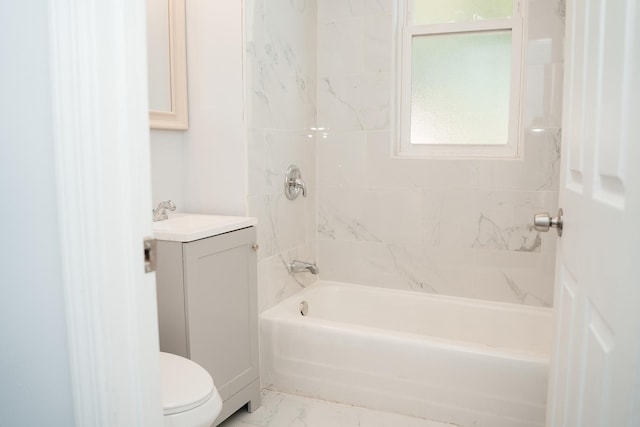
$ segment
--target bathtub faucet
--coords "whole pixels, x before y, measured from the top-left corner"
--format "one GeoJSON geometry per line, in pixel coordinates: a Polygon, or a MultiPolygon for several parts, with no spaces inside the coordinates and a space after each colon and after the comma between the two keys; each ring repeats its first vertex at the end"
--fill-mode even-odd
{"type": "Polygon", "coordinates": [[[313,274],[318,274],[319,270],[316,264],[296,260],[292,260],[289,266],[290,273],[297,273],[301,272],[308,271],[313,274]]]}

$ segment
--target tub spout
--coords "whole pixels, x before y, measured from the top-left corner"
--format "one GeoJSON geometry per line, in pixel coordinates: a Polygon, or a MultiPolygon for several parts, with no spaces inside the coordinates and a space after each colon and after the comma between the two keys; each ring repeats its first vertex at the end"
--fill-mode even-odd
{"type": "Polygon", "coordinates": [[[289,269],[291,273],[297,273],[301,272],[308,271],[313,274],[318,274],[319,270],[316,264],[295,260],[294,260],[289,264],[289,269]]]}

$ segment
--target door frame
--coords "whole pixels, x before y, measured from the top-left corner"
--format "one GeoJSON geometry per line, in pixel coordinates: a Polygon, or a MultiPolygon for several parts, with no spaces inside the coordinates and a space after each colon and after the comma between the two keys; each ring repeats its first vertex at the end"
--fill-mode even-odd
{"type": "Polygon", "coordinates": [[[151,202],[146,50],[146,4],[144,0],[49,0],[50,67],[57,196],[59,209],[60,253],[63,275],[70,371],[76,425],[107,426],[120,425],[155,426],[162,424],[155,287],[155,274],[144,274],[143,237],[151,234],[151,202]]]}

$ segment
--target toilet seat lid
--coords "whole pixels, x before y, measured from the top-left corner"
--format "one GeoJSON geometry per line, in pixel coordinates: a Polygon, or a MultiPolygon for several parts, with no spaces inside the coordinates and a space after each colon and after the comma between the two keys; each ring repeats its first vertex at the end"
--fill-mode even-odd
{"type": "Polygon", "coordinates": [[[213,395],[215,387],[212,378],[206,370],[194,362],[183,357],[168,353],[160,352],[160,364],[163,406],[164,415],[168,415],[186,411],[194,408],[205,402],[213,395]]]}

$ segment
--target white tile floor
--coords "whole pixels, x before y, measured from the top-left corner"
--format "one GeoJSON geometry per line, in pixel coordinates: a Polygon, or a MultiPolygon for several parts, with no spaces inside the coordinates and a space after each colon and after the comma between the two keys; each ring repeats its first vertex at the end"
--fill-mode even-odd
{"type": "Polygon", "coordinates": [[[267,390],[263,392],[263,399],[261,407],[253,413],[249,413],[243,408],[219,426],[221,427],[252,427],[256,426],[265,427],[451,427],[450,425],[402,415],[378,411],[330,402],[280,393],[267,390]]]}

